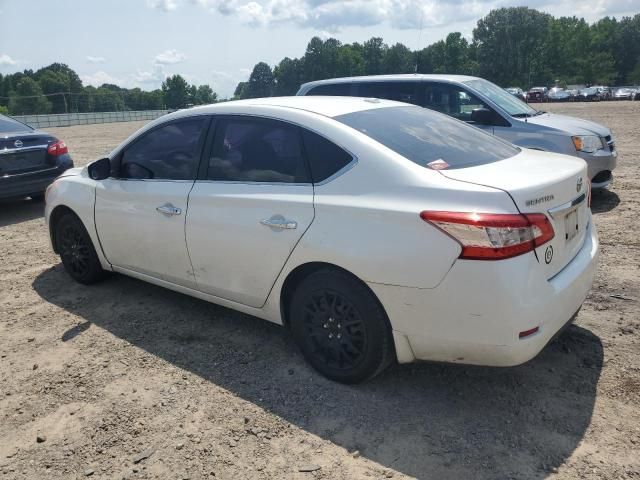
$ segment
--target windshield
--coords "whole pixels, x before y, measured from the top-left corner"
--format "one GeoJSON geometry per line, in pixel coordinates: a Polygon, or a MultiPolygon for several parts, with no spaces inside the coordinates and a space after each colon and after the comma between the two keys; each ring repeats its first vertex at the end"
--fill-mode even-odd
{"type": "Polygon", "coordinates": [[[33,129],[25,124],[6,116],[0,114],[0,133],[14,133],[21,132],[32,131],[33,129]]]}
{"type": "Polygon", "coordinates": [[[510,115],[518,117],[533,116],[538,112],[518,98],[511,95],[496,85],[488,81],[481,79],[475,79],[463,82],[467,86],[482,94],[503,109],[510,115]]]}
{"type": "Polygon", "coordinates": [[[413,106],[379,108],[355,112],[334,117],[338,121],[354,128],[406,158],[421,166],[437,170],[461,168],[489,163],[509,158],[519,153],[519,149],[512,145],[465,123],[431,110],[413,106]]]}

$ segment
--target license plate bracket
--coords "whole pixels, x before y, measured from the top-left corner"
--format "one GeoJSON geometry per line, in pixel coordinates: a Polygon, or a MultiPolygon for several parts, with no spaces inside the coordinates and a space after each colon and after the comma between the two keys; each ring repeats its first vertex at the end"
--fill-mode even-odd
{"type": "Polygon", "coordinates": [[[579,231],[578,210],[576,209],[566,215],[565,220],[565,238],[567,243],[574,239],[577,235],[579,231]]]}

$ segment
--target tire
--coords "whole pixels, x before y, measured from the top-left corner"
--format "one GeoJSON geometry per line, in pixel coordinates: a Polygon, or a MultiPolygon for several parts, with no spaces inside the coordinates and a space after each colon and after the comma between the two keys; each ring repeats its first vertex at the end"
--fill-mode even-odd
{"type": "Polygon", "coordinates": [[[55,230],[56,245],[63,265],[68,274],[79,283],[87,285],[101,281],[107,276],[107,272],[103,270],[90,237],[87,231],[79,218],[75,214],[67,213],[60,218],[56,225],[55,230]]]}
{"type": "Polygon", "coordinates": [[[329,379],[346,384],[357,383],[372,378],[384,370],[395,357],[391,329],[386,314],[375,296],[363,283],[347,274],[336,270],[325,269],[311,274],[299,284],[292,296],[289,311],[289,317],[292,334],[304,357],[316,370],[329,379]]]}

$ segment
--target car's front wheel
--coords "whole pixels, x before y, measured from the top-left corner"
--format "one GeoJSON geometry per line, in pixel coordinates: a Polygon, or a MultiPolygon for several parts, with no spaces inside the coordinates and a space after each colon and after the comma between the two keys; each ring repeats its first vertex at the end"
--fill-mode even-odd
{"type": "Polygon", "coordinates": [[[67,213],[60,218],[56,225],[55,236],[57,249],[64,267],[68,274],[75,280],[83,284],[92,284],[104,279],[107,274],[102,268],[96,252],[90,237],[80,219],[75,215],[71,213],[67,213]]]}
{"type": "Polygon", "coordinates": [[[290,303],[289,316],[290,324],[293,335],[306,360],[317,370],[325,376],[333,380],[344,383],[357,383],[373,377],[386,368],[394,358],[394,351],[391,331],[386,314],[375,296],[362,282],[341,271],[327,269],[316,272],[304,279],[295,290],[290,303]]]}

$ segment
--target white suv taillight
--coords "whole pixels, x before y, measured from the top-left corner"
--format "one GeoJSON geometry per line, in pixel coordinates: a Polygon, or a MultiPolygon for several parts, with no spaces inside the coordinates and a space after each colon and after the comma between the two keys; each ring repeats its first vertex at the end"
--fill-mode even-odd
{"type": "Polygon", "coordinates": [[[419,214],[422,219],[438,228],[458,242],[463,247],[459,258],[479,260],[496,260],[510,258],[526,253],[551,240],[554,236],[554,230],[546,215],[540,213],[532,214],[499,214],[464,212],[423,211],[419,214]]]}

